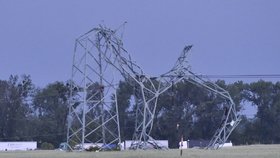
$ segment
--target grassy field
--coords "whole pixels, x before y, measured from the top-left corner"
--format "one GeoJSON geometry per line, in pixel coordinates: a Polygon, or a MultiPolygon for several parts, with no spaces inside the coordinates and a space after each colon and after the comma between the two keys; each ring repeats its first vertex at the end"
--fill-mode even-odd
{"type": "MultiPolygon", "coordinates": [[[[140,151],[132,151],[110,152],[74,152],[52,151],[28,151],[4,152],[0,152],[0,158],[177,158],[181,157],[179,150],[169,149],[171,150],[158,151],[154,150],[140,151]]],[[[183,150],[183,157],[188,158],[280,158],[280,145],[253,145],[251,146],[240,146],[215,150],[190,149],[183,150]]]]}

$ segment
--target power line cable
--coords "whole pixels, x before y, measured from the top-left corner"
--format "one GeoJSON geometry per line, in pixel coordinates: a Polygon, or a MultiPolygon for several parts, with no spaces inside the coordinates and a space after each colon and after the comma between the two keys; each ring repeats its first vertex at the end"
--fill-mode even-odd
{"type": "Polygon", "coordinates": [[[200,76],[204,78],[242,78],[240,79],[244,78],[242,79],[249,78],[280,78],[280,74],[235,74],[231,75],[197,75],[200,76]]]}

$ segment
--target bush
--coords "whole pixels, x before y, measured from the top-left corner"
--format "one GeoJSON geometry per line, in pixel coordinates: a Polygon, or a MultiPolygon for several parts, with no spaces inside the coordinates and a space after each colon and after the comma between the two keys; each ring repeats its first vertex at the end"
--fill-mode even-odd
{"type": "Polygon", "coordinates": [[[50,143],[45,142],[41,144],[41,149],[44,150],[53,150],[54,149],[54,145],[50,143]]]}

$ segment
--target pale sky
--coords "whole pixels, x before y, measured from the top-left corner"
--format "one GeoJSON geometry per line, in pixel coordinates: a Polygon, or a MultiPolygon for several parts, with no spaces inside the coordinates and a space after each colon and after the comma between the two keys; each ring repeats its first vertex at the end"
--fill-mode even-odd
{"type": "Polygon", "coordinates": [[[124,34],[124,46],[130,53],[132,57],[143,70],[149,74],[159,75],[170,69],[186,44],[193,44],[194,46],[189,57],[189,61],[193,71],[199,74],[223,75],[238,74],[280,74],[280,0],[274,0],[156,0],[39,0],[0,0],[0,80],[6,80],[12,74],[30,74],[34,84],[38,86],[42,86],[55,81],[65,81],[70,79],[73,53],[75,38],[101,23],[113,29],[127,21],[124,34]]]}

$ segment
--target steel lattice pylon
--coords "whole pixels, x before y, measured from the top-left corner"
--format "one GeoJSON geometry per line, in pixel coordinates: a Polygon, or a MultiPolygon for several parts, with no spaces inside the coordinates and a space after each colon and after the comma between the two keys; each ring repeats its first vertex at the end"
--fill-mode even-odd
{"type": "Polygon", "coordinates": [[[216,123],[220,125],[219,126],[207,147],[205,148],[210,149],[217,149],[223,146],[226,142],[228,138],[237,125],[240,123],[241,119],[236,110],[235,105],[229,93],[225,90],[213,82],[209,81],[211,80],[206,80],[192,72],[188,63],[186,59],[187,55],[187,54],[192,47],[193,46],[186,46],[177,61],[174,67],[168,72],[160,76],[162,77],[166,77],[170,80],[168,81],[167,79],[167,83],[173,78],[178,78],[174,80],[171,81],[175,83],[175,85],[179,81],[184,80],[198,86],[206,89],[225,99],[227,103],[228,104],[222,106],[225,110],[220,123],[216,123]]]}
{"type": "MultiPolygon", "coordinates": [[[[106,59],[111,59],[107,49],[106,40],[97,29],[93,29],[81,36],[76,40],[74,54],[72,69],[71,92],[71,98],[69,110],[68,121],[67,142],[70,150],[73,150],[77,148],[83,150],[87,147],[86,143],[91,143],[91,145],[97,145],[104,150],[111,149],[113,145],[120,145],[120,134],[116,90],[119,79],[115,78],[114,73],[115,71],[110,63],[104,60],[106,59]]],[[[112,64],[114,63],[114,59],[112,59],[112,64]]]]}
{"type": "Polygon", "coordinates": [[[96,27],[76,40],[75,53],[72,70],[72,90],[71,94],[72,98],[69,110],[68,122],[68,135],[67,140],[70,147],[72,142],[82,144],[88,141],[96,140],[96,143],[101,141],[103,144],[120,143],[119,125],[118,118],[116,89],[119,79],[111,75],[115,72],[121,74],[115,76],[122,76],[124,79],[135,87],[135,102],[137,107],[136,114],[135,131],[133,137],[132,149],[145,149],[152,145],[155,148],[163,148],[150,135],[152,128],[159,95],[165,92],[175,84],[184,80],[204,88],[226,99],[229,104],[224,107],[228,110],[224,114],[220,125],[207,148],[212,149],[216,149],[222,146],[226,141],[233,130],[238,124],[240,120],[239,116],[236,111],[235,105],[228,92],[223,89],[214,83],[204,79],[192,72],[186,58],[188,53],[192,46],[186,46],[172,69],[166,73],[157,77],[151,77],[143,72],[141,68],[136,63],[132,61],[128,52],[124,49],[123,44],[116,30],[112,30],[103,26],[96,27]],[[112,120],[117,130],[112,130],[113,125],[111,123],[109,128],[105,125],[112,120]],[[106,141],[107,133],[113,135],[112,140],[106,141]],[[82,49],[80,55],[79,52],[78,48],[82,49]],[[112,114],[112,109],[116,110],[112,114]],[[92,125],[97,123],[97,127],[92,125]]]}

